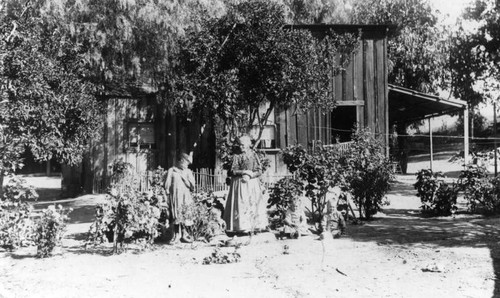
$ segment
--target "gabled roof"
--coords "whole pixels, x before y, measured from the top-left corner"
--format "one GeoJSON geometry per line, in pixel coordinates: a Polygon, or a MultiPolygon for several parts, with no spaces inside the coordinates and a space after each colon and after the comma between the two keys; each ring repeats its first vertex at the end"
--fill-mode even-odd
{"type": "Polygon", "coordinates": [[[455,99],[445,99],[438,96],[423,93],[410,89],[388,84],[389,94],[389,122],[408,123],[445,114],[450,114],[458,112],[465,109],[467,106],[467,102],[455,99]]]}

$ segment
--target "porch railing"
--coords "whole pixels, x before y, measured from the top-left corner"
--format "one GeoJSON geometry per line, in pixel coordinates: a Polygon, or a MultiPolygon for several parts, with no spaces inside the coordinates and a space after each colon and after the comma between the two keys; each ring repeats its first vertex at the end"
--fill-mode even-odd
{"type": "Polygon", "coordinates": [[[347,142],[337,143],[335,144],[323,145],[323,147],[328,148],[336,148],[340,153],[344,153],[348,151],[353,143],[354,143],[353,141],[349,141],[347,142]]]}

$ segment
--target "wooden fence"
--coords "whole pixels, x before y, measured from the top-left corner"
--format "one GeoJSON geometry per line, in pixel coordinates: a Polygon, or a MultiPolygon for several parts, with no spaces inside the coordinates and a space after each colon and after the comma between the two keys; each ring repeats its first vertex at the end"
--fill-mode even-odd
{"type": "MultiPolygon", "coordinates": [[[[225,170],[218,169],[203,168],[192,171],[195,179],[195,192],[209,191],[216,192],[224,192],[229,190],[229,186],[226,182],[227,175],[225,170]]],[[[140,191],[145,192],[149,191],[153,175],[152,171],[142,172],[137,174],[137,186],[140,191]]],[[[93,182],[93,193],[104,193],[114,181],[111,178],[105,179],[99,176],[95,176],[93,182]]],[[[264,173],[261,180],[266,188],[272,188],[277,181],[285,177],[291,177],[294,175],[288,174],[274,174],[264,173]]]]}

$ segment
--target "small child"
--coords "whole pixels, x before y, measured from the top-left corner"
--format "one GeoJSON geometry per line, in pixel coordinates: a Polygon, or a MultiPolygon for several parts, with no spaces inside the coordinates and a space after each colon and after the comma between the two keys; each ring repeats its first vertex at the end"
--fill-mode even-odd
{"type": "Polygon", "coordinates": [[[225,233],[226,229],[226,222],[222,219],[221,214],[221,210],[217,208],[213,207],[209,210],[209,216],[207,226],[207,239],[210,244],[215,245],[219,245],[224,243],[230,239],[225,233]]]}
{"type": "Polygon", "coordinates": [[[299,199],[295,199],[289,206],[286,212],[284,222],[284,226],[282,232],[287,237],[294,238],[298,238],[301,236],[310,235],[307,224],[307,218],[304,211],[299,199]]]}
{"type": "Polygon", "coordinates": [[[171,241],[172,245],[180,240],[186,243],[191,243],[193,240],[187,231],[186,227],[190,225],[190,221],[184,218],[182,210],[183,206],[188,206],[194,203],[191,193],[194,189],[195,185],[195,180],[192,172],[188,167],[192,162],[192,157],[186,153],[182,153],[179,157],[176,165],[170,168],[167,172],[167,176],[165,182],[165,189],[168,196],[168,213],[170,225],[173,225],[174,231],[174,235],[171,241]]]}
{"type": "Polygon", "coordinates": [[[333,196],[328,199],[326,203],[325,212],[321,223],[322,231],[320,235],[320,239],[325,239],[326,233],[330,233],[334,239],[340,238],[341,235],[345,233],[346,224],[344,216],[338,207],[338,202],[339,196],[333,196]]]}

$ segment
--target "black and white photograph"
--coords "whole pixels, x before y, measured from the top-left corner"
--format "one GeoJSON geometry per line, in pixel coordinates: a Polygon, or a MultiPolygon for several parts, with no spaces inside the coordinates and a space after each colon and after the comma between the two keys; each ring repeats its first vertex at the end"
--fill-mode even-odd
{"type": "Polygon", "coordinates": [[[500,296],[500,0],[0,0],[0,298],[24,298],[285,297],[324,297],[483,298],[500,296]]]}

